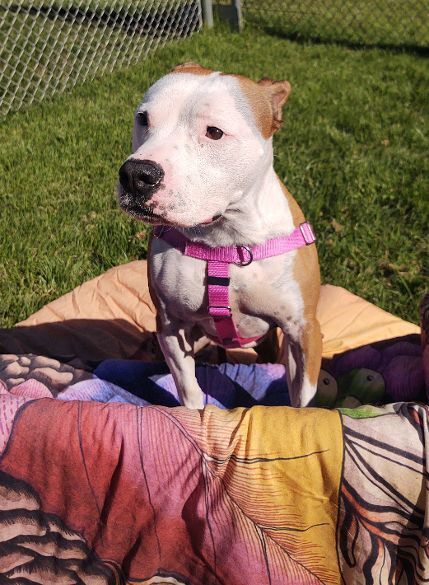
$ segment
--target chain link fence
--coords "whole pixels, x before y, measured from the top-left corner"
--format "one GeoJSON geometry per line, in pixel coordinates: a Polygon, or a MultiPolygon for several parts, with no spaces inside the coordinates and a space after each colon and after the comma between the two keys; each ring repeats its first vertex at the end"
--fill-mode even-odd
{"type": "MultiPolygon", "coordinates": [[[[138,61],[150,51],[171,39],[185,37],[202,27],[201,0],[0,0],[0,117],[50,96],[95,76],[138,61]]],[[[242,21],[282,36],[307,40],[342,41],[350,44],[402,46],[427,49],[429,45],[429,0],[217,0],[214,7],[225,12],[219,15],[240,26],[242,21]]],[[[211,0],[203,0],[206,23],[211,23],[211,0]]]]}
{"type": "Polygon", "coordinates": [[[201,28],[202,21],[200,0],[1,0],[0,7],[0,115],[4,115],[71,87],[77,83],[139,60],[149,51],[172,39],[184,37],[201,28]]]}
{"type": "Polygon", "coordinates": [[[340,42],[351,44],[395,46],[401,47],[429,47],[429,0],[248,0],[240,0],[244,21],[262,27],[269,32],[292,38],[340,42]]]}

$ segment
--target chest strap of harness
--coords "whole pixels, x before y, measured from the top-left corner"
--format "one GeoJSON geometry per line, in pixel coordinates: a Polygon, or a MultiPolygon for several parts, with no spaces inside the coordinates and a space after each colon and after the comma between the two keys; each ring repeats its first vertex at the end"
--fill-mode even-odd
{"type": "Polygon", "coordinates": [[[191,241],[178,230],[161,226],[156,226],[153,231],[155,238],[160,238],[173,247],[179,250],[183,255],[207,261],[207,273],[208,313],[212,318],[216,327],[217,337],[216,341],[226,348],[235,348],[243,346],[257,340],[260,337],[241,338],[235,326],[229,300],[229,286],[230,282],[229,265],[234,264],[243,267],[250,265],[254,261],[283,254],[313,243],[317,240],[309,222],[303,222],[291,234],[270,239],[261,244],[250,246],[229,246],[213,248],[201,243],[191,241]]]}

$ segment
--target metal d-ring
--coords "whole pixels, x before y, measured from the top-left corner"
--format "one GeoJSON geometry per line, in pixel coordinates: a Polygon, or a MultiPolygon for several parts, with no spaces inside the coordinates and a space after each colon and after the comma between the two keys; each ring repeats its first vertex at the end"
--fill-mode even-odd
{"type": "Polygon", "coordinates": [[[253,260],[253,254],[251,250],[248,246],[243,246],[238,246],[237,249],[246,250],[246,251],[249,255],[249,260],[246,262],[240,261],[242,262],[236,262],[235,264],[242,267],[247,266],[251,264],[253,260]]]}

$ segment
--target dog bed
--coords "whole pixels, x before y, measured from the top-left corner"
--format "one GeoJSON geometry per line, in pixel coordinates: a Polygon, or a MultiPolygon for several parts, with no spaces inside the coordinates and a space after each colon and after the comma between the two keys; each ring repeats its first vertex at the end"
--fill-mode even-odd
{"type": "Polygon", "coordinates": [[[428,412],[420,329],[387,313],[343,289],[324,285],[318,312],[323,334],[323,368],[319,381],[318,404],[338,409],[290,409],[282,364],[256,364],[253,351],[227,351],[228,363],[216,364],[218,353],[203,340],[197,374],[207,396],[207,407],[201,413],[178,407],[175,389],[155,342],[155,314],[147,289],[145,261],[138,261],[111,270],[45,307],[11,330],[0,330],[0,583],[115,583],[237,585],[328,583],[424,583],[429,579],[427,499],[427,445],[428,412]]]}

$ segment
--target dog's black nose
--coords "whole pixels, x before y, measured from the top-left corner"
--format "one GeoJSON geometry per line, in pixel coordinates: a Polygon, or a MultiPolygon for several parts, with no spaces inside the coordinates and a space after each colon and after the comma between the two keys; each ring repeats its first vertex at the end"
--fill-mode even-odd
{"type": "Polygon", "coordinates": [[[119,171],[119,180],[125,191],[140,197],[147,197],[158,189],[164,176],[164,172],[161,166],[152,161],[148,160],[128,159],[121,167],[119,171]]]}

